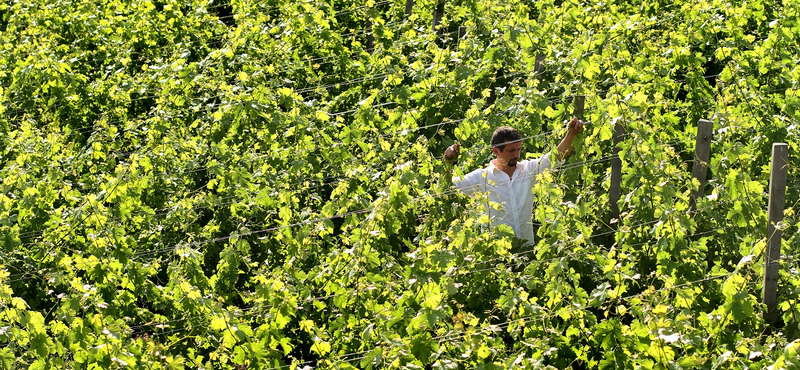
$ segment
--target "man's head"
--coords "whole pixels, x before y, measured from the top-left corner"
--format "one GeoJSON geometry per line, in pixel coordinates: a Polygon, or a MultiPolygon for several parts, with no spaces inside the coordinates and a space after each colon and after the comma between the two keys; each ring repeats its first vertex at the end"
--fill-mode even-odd
{"type": "Polygon", "coordinates": [[[515,167],[520,156],[521,145],[521,135],[516,129],[506,126],[501,126],[496,129],[493,134],[491,139],[492,149],[500,164],[510,167],[515,167]]]}

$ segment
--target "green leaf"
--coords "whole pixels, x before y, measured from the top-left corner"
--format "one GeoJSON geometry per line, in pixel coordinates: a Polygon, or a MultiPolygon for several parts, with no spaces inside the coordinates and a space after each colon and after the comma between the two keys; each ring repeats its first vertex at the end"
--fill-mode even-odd
{"type": "Polygon", "coordinates": [[[597,287],[592,293],[592,298],[589,303],[590,306],[598,307],[604,303],[607,297],[607,291],[610,287],[609,283],[605,282],[597,287]]]}
{"type": "Polygon", "coordinates": [[[215,330],[219,331],[224,330],[227,328],[227,322],[225,318],[220,316],[217,316],[212,319],[210,324],[209,327],[211,330],[215,330]]]}
{"type": "Polygon", "coordinates": [[[602,125],[601,123],[599,133],[599,137],[600,141],[605,141],[609,140],[613,137],[613,133],[610,126],[608,125],[602,125]]]}
{"type": "Polygon", "coordinates": [[[314,343],[311,348],[311,350],[320,356],[324,356],[329,353],[330,353],[331,349],[331,345],[329,343],[318,338],[316,338],[314,343]]]}
{"type": "Polygon", "coordinates": [[[755,300],[746,292],[738,292],[730,299],[728,307],[736,323],[747,323],[753,320],[755,300]]]}
{"type": "Polygon", "coordinates": [[[46,329],[44,318],[41,313],[34,311],[29,311],[25,313],[26,319],[26,327],[29,332],[33,334],[42,335],[46,334],[46,329]]]}
{"type": "Polygon", "coordinates": [[[423,301],[422,306],[434,310],[438,308],[442,301],[442,297],[441,290],[439,284],[433,283],[426,283],[423,288],[425,300],[423,301]]]}
{"type": "Polygon", "coordinates": [[[310,333],[312,333],[314,326],[314,322],[311,320],[302,320],[299,324],[300,329],[310,333]]]}
{"type": "Polygon", "coordinates": [[[17,309],[21,310],[27,308],[27,303],[22,299],[18,297],[13,297],[11,301],[12,306],[17,309]]]}
{"type": "Polygon", "coordinates": [[[483,359],[485,359],[489,357],[492,353],[490,349],[484,344],[479,347],[479,348],[477,352],[478,358],[483,359]]]}
{"type": "Polygon", "coordinates": [[[1,350],[0,351],[0,363],[2,363],[4,369],[12,369],[11,365],[16,361],[14,354],[14,353],[11,348],[6,347],[1,350]]]}
{"type": "Polygon", "coordinates": [[[563,110],[556,110],[551,107],[552,106],[547,106],[545,109],[544,113],[547,118],[553,119],[559,117],[563,112],[563,110]]]}
{"type": "Polygon", "coordinates": [[[43,370],[47,369],[46,362],[42,359],[38,359],[29,365],[28,370],[43,370]]]}
{"type": "Polygon", "coordinates": [[[735,274],[726,279],[724,283],[723,282],[722,292],[725,296],[727,300],[731,300],[739,293],[744,286],[745,280],[743,277],[737,274],[735,274]]]}

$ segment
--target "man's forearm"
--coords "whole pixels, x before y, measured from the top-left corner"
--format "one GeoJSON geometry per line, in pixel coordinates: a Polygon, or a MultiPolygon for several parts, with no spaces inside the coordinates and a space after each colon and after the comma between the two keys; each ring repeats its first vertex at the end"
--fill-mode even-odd
{"type": "Polygon", "coordinates": [[[454,163],[445,159],[444,159],[441,166],[440,177],[437,185],[441,192],[452,187],[453,183],[452,179],[454,163]]]}
{"type": "Polygon", "coordinates": [[[558,160],[562,161],[566,159],[573,149],[573,143],[576,137],[582,132],[584,123],[583,121],[577,118],[573,118],[570,122],[567,127],[567,132],[565,136],[562,140],[557,147],[558,153],[558,160]]]}
{"type": "Polygon", "coordinates": [[[573,149],[573,145],[574,140],[578,135],[568,132],[562,140],[557,147],[559,161],[565,160],[567,156],[573,149]]]}

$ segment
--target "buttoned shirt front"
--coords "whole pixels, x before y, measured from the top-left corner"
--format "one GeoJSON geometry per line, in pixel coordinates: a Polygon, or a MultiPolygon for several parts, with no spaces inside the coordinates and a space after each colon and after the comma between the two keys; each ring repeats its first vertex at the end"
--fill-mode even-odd
{"type": "Polygon", "coordinates": [[[498,168],[491,162],[487,167],[470,172],[462,178],[456,177],[453,180],[454,185],[465,194],[471,196],[484,193],[488,196],[488,201],[495,204],[484,205],[493,227],[503,224],[510,226],[518,238],[523,239],[530,243],[534,243],[534,236],[532,220],[533,198],[532,188],[538,182],[539,174],[551,168],[553,164],[549,153],[537,159],[518,161],[512,176],[498,168]]]}

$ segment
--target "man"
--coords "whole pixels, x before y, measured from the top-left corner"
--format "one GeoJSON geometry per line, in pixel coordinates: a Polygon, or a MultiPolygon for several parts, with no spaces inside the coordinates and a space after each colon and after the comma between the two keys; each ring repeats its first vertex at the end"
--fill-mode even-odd
{"type": "MultiPolygon", "coordinates": [[[[537,181],[536,175],[554,166],[549,153],[537,159],[519,161],[522,137],[517,130],[507,126],[496,128],[491,140],[493,154],[496,158],[491,161],[487,167],[470,172],[462,178],[452,178],[454,186],[466,194],[488,193],[489,200],[500,207],[491,207],[487,205],[486,210],[494,227],[503,224],[510,226],[517,237],[531,244],[534,240],[532,220],[533,196],[532,189],[537,181]]],[[[557,147],[558,164],[562,164],[566,157],[573,149],[573,141],[582,132],[584,124],[581,120],[574,118],[569,122],[567,133],[557,147]]],[[[449,168],[458,156],[460,145],[455,143],[445,151],[444,160],[449,168]]]]}

